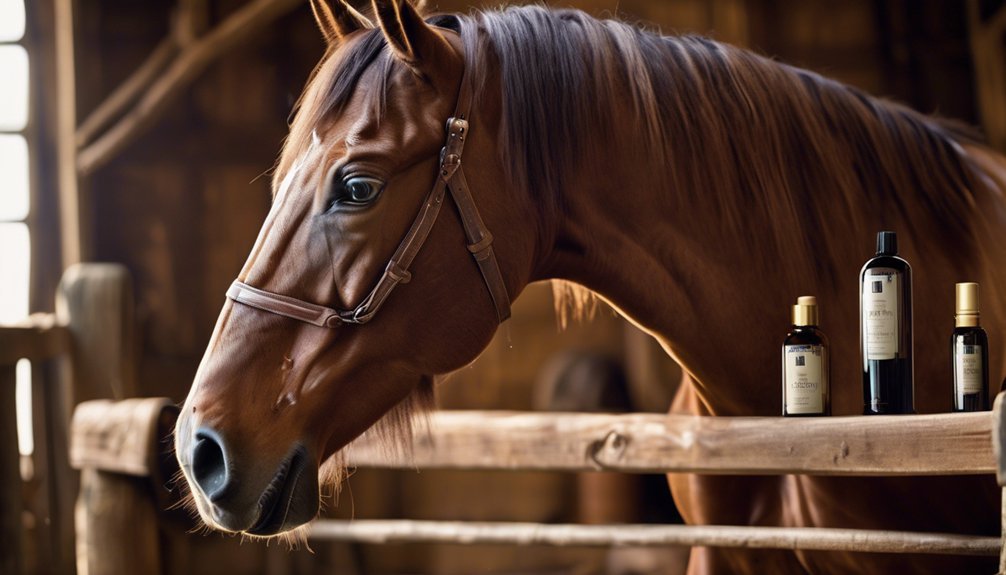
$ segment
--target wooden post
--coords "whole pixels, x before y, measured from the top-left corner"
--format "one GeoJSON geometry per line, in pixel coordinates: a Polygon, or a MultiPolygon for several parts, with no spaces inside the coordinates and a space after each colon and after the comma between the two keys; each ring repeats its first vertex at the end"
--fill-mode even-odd
{"type": "Polygon", "coordinates": [[[15,375],[16,369],[14,364],[0,365],[0,573],[20,574],[23,570],[21,533],[22,529],[22,490],[20,472],[20,459],[17,436],[15,398],[15,375]]]}
{"type": "Polygon", "coordinates": [[[75,143],[76,121],[76,97],[74,40],[75,36],[74,13],[74,0],[54,0],[54,12],[56,76],[56,110],[59,205],[62,259],[64,268],[88,259],[90,255],[90,237],[87,220],[81,216],[87,204],[81,199],[77,176],[77,148],[75,143]]]}
{"type": "Polygon", "coordinates": [[[68,325],[73,340],[73,404],[88,400],[113,398],[120,399],[137,395],[134,372],[135,362],[132,345],[134,308],[132,282],[129,272],[121,264],[77,264],[66,270],[57,292],[56,311],[59,322],[68,325]]]}
{"type": "Polygon", "coordinates": [[[1006,393],[999,393],[994,401],[992,439],[993,452],[996,460],[996,475],[999,486],[1004,487],[1001,508],[1002,541],[1001,545],[999,575],[1006,574],[1006,452],[1004,448],[1006,444],[1006,422],[1004,418],[1006,414],[1006,405],[1004,405],[1006,393]]]}
{"type": "MultiPolygon", "coordinates": [[[[109,398],[123,398],[136,395],[133,347],[133,309],[132,280],[124,266],[112,264],[79,264],[66,269],[57,293],[56,311],[59,321],[67,325],[71,335],[73,360],[68,367],[70,385],[63,385],[63,405],[70,409],[81,401],[109,398]]],[[[103,478],[96,472],[89,472],[82,475],[79,489],[80,494],[75,515],[78,569],[86,573],[155,573],[160,564],[156,551],[156,532],[141,525],[156,525],[153,499],[148,486],[141,495],[140,480],[119,477],[103,478]],[[94,539],[117,537],[122,548],[113,548],[94,539]],[[89,553],[94,545],[104,545],[105,553],[89,553]],[[120,567],[129,562],[140,567],[123,571],[120,567]]],[[[76,478],[70,475],[57,486],[60,492],[78,493],[76,478]]],[[[61,513],[67,513],[72,506],[61,501],[61,513]]],[[[70,414],[60,414],[54,420],[68,421],[70,414]]]]}
{"type": "Polygon", "coordinates": [[[168,398],[147,398],[118,401],[90,401],[79,405],[74,414],[71,434],[70,461],[75,468],[82,470],[80,496],[76,507],[77,539],[77,562],[79,574],[124,575],[138,573],[155,575],[161,572],[162,565],[157,514],[166,498],[155,491],[168,480],[162,463],[163,439],[171,433],[178,410],[168,398]]]}

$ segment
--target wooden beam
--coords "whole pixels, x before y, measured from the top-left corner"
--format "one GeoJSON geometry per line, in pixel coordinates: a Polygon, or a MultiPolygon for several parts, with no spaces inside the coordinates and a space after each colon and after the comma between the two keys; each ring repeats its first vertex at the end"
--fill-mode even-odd
{"type": "Polygon", "coordinates": [[[802,418],[668,416],[657,414],[595,414],[450,411],[432,413],[428,430],[417,430],[410,455],[398,455],[365,435],[346,449],[351,465],[382,468],[525,469],[579,471],[602,470],[645,473],[684,472],[727,474],[761,474],[800,473],[826,475],[932,475],[993,474],[997,468],[992,449],[992,416],[991,412],[905,416],[870,416],[802,418]]]}
{"type": "Polygon", "coordinates": [[[56,135],[61,245],[63,269],[87,259],[90,255],[90,236],[86,219],[81,217],[81,208],[88,204],[80,198],[77,175],[77,149],[75,143],[76,111],[74,0],[54,0],[55,57],[56,65],[56,135]]]}
{"type": "Polygon", "coordinates": [[[999,554],[1000,538],[933,533],[825,528],[665,525],[594,525],[402,520],[318,520],[310,524],[308,539],[328,541],[349,541],[374,544],[426,542],[468,544],[495,544],[577,546],[700,546],[837,551],[994,556],[999,554]]]}
{"type": "Polygon", "coordinates": [[[22,528],[22,482],[20,474],[20,458],[17,433],[15,392],[16,368],[14,364],[4,365],[0,364],[0,573],[21,574],[23,569],[22,528]]]}
{"type": "Polygon", "coordinates": [[[128,78],[113,91],[81,124],[75,133],[75,145],[80,149],[89,143],[107,126],[123,113],[128,106],[141,96],[144,90],[151,85],[169,64],[180,49],[173,36],[169,36],[158,45],[143,64],[128,78]]]}
{"type": "Polygon", "coordinates": [[[22,359],[40,361],[52,358],[69,352],[70,346],[69,332],[65,327],[56,323],[55,316],[51,314],[35,314],[23,322],[11,325],[0,325],[0,365],[11,365],[22,359]]]}
{"type": "Polygon", "coordinates": [[[253,0],[235,12],[213,30],[184,49],[160,77],[155,81],[132,109],[126,113],[119,122],[93,143],[80,150],[77,159],[77,171],[82,176],[87,176],[109,161],[155,123],[172,102],[211,64],[225,53],[251,37],[270,23],[302,4],[304,0],[253,0]]]}

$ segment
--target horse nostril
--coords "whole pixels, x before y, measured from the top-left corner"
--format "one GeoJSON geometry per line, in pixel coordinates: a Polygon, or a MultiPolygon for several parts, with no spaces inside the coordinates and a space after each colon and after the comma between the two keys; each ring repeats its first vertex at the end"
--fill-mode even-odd
{"type": "Polygon", "coordinates": [[[206,429],[200,429],[195,436],[196,442],[192,456],[192,471],[194,479],[202,491],[211,502],[216,502],[222,497],[229,482],[229,476],[223,443],[213,431],[206,429]]]}

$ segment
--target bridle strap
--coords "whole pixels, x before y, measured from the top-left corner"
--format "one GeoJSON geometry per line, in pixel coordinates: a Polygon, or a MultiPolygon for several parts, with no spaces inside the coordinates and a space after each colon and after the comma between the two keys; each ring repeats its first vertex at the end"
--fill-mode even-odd
{"type": "Polygon", "coordinates": [[[321,327],[334,327],[343,321],[340,315],[340,311],[307,302],[290,297],[261,290],[248,285],[240,281],[234,281],[226,293],[227,297],[237,302],[265,311],[295,319],[321,327]]]}
{"type": "Polygon", "coordinates": [[[409,267],[427,239],[443,205],[445,190],[449,189],[456,205],[467,238],[468,248],[480,270],[494,305],[499,324],[510,316],[510,299],[492,246],[493,237],[482,220],[472,197],[462,167],[464,144],[469,132],[469,115],[473,100],[472,78],[467,69],[463,76],[454,115],[447,121],[447,139],[441,154],[440,168],[433,188],[427,196],[415,220],[387,265],[377,284],[364,300],[352,310],[338,310],[252,287],[238,280],[234,281],[227,292],[227,297],[237,302],[262,310],[322,327],[332,328],[340,323],[363,324],[371,320],[397,285],[411,280],[409,267]]]}
{"type": "Polygon", "coordinates": [[[500,324],[510,316],[510,301],[492,244],[494,239],[482,220],[473,200],[463,171],[459,165],[449,186],[451,193],[459,212],[469,243],[467,247],[479,268],[494,304],[500,324]]]}

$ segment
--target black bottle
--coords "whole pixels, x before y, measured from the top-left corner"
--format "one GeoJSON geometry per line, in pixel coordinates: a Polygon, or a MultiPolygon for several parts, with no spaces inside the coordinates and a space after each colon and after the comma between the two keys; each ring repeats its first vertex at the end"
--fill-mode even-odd
{"type": "Polygon", "coordinates": [[[793,307],[792,314],[793,326],[791,331],[784,340],[782,348],[782,372],[783,386],[782,415],[788,417],[823,416],[831,414],[830,395],[830,380],[829,343],[827,338],[818,328],[818,311],[816,298],[812,296],[801,296],[793,307]]]}
{"type": "Polygon", "coordinates": [[[986,331],[979,326],[979,292],[977,283],[957,283],[956,290],[955,328],[951,340],[951,353],[954,378],[953,399],[953,412],[985,411],[990,410],[988,384],[988,341],[986,331]]]}
{"type": "Polygon", "coordinates": [[[912,290],[911,267],[905,260],[897,256],[897,238],[895,232],[883,231],[877,235],[877,255],[865,263],[860,276],[860,292],[861,354],[863,379],[864,414],[905,414],[914,413],[912,306],[912,290]]]}

